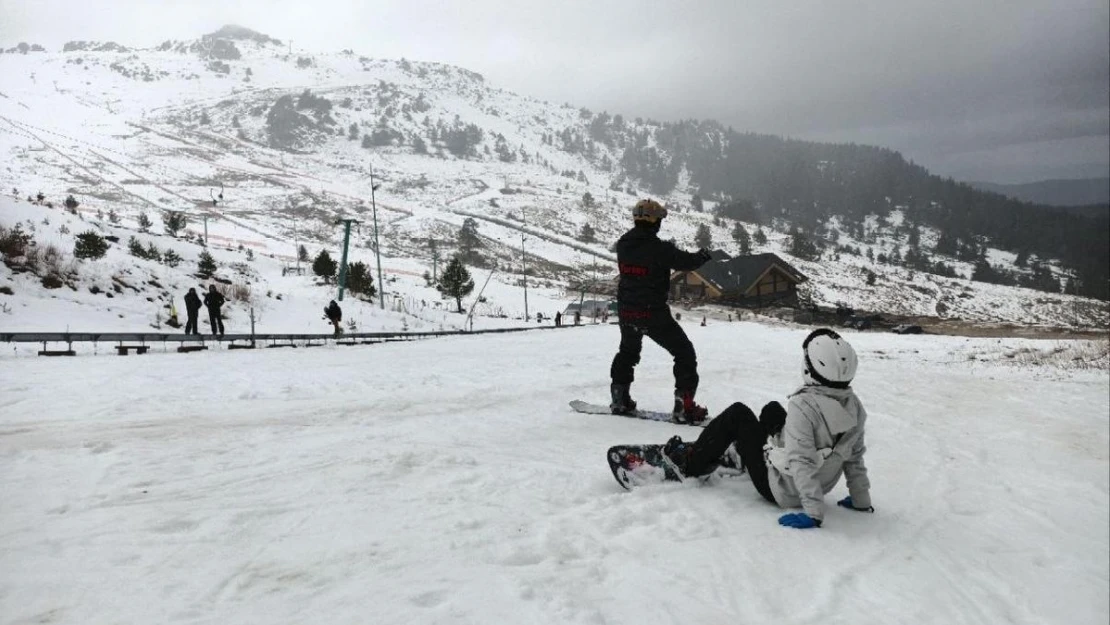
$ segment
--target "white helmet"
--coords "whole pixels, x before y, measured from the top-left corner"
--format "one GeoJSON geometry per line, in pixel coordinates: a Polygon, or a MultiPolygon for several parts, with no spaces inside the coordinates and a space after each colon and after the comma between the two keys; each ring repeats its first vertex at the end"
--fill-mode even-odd
{"type": "Polygon", "coordinates": [[[811,332],[803,342],[805,376],[822,385],[837,388],[848,388],[856,373],[858,363],[856,354],[851,345],[832,329],[822,328],[811,332]]]}

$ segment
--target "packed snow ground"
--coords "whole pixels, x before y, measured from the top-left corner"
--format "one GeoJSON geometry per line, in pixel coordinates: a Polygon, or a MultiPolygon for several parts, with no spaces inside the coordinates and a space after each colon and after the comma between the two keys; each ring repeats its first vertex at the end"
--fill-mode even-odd
{"type": "MultiPolygon", "coordinates": [[[[510,336],[444,338],[406,344],[300,350],[53,359],[8,357],[1,365],[4,391],[0,404],[0,619],[1,623],[657,623],[1003,623],[1080,625],[1107,622],[1110,573],[1108,470],[1110,383],[1105,367],[1085,370],[1018,364],[1009,354],[1036,349],[1036,341],[849,334],[862,358],[856,389],[870,413],[867,454],[877,514],[856,514],[831,506],[821,530],[788,530],[775,524],[780,511],[762,502],[746,478],[705,485],[667,485],[626,494],[610,476],[603,454],[611,444],[697,436],[694,428],[570,412],[568,399],[605,399],[608,362],[619,338],[615,326],[590,326],[510,336]]],[[[741,323],[685,324],[700,353],[703,400],[715,414],[737,399],[759,406],[792,390],[800,379],[799,347],[806,330],[741,323]]],[[[646,407],[668,406],[671,366],[662,350],[647,344],[633,395],[646,407]]],[[[846,493],[843,484],[825,499],[831,504],[846,493]]]]}

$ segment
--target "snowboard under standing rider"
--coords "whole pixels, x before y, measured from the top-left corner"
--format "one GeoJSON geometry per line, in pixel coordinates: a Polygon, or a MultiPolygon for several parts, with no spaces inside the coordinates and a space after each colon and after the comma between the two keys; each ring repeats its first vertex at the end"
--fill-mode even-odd
{"type": "Polygon", "coordinates": [[[706,418],[707,410],[693,402],[699,380],[694,347],[681,327],[674,318],[667,303],[672,270],[695,270],[711,258],[709,252],[703,249],[693,253],[680,250],[671,242],[661,240],[658,235],[662,220],[668,211],[654,200],[646,199],[637,202],[632,212],[634,226],[615,243],[620,274],[617,295],[618,316],[621,339],[619,349],[611,364],[611,411],[615,414],[626,414],[635,410],[637,403],[630,398],[630,386],[634,379],[634,369],[640,359],[643,337],[648,337],[674,357],[675,398],[673,413],[676,420],[697,424],[706,418]]]}
{"type": "Polygon", "coordinates": [[[664,452],[685,476],[707,475],[717,467],[730,444],[734,445],[755,487],[764,499],[783,508],[802,508],[802,512],[781,515],[779,525],[802,529],[820,527],[824,519],[825,505],[823,497],[835,487],[842,475],[846,478],[849,496],[838,501],[839,506],[859,512],[873,512],[868,474],[864,460],[866,411],[850,386],[857,370],[857,357],[851,345],[831,329],[817,329],[803,341],[804,385],[789,396],[788,407],[784,410],[778,402],[771,402],[764,407],[759,418],[743,403],[735,403],[711,421],[696,441],[688,444],[675,436],[664,447],[664,452]]]}

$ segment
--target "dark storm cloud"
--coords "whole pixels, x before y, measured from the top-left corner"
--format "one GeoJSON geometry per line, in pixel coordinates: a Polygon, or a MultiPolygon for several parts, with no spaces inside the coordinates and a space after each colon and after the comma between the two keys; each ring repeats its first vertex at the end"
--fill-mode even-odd
{"type": "Polygon", "coordinates": [[[806,138],[880,144],[891,147],[941,174],[1013,182],[1056,176],[1104,175],[1110,166],[1110,11],[1105,0],[922,1],[842,2],[564,0],[551,2],[358,2],[351,0],[221,2],[206,0],[183,3],[104,0],[100,2],[0,0],[0,43],[33,39],[54,47],[69,39],[110,39],[147,46],[166,38],[191,38],[229,22],[245,25],[311,50],[355,49],[360,54],[448,62],[483,73],[493,85],[559,103],[658,119],[713,118],[736,128],[806,138]]]}

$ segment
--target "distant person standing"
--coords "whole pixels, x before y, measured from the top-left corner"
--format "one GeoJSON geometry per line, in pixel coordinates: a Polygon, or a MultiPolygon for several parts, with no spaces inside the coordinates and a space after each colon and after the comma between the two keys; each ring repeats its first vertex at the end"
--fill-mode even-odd
{"type": "Polygon", "coordinates": [[[186,335],[199,335],[198,324],[198,314],[202,304],[199,296],[196,292],[195,288],[190,288],[184,298],[187,314],[187,321],[185,331],[186,335]]]}
{"type": "Polygon", "coordinates": [[[220,309],[226,300],[213,283],[204,297],[204,304],[208,309],[210,322],[213,336],[217,334],[222,337],[225,331],[220,309]]]}
{"type": "Polygon", "coordinates": [[[555,316],[554,317],[555,327],[561,327],[562,316],[562,312],[556,312],[555,316]]]}
{"type": "Polygon", "coordinates": [[[334,330],[334,335],[339,336],[342,332],[340,325],[339,325],[342,319],[342,312],[340,307],[335,300],[331,300],[328,306],[324,310],[326,318],[332,323],[334,330]]]}

